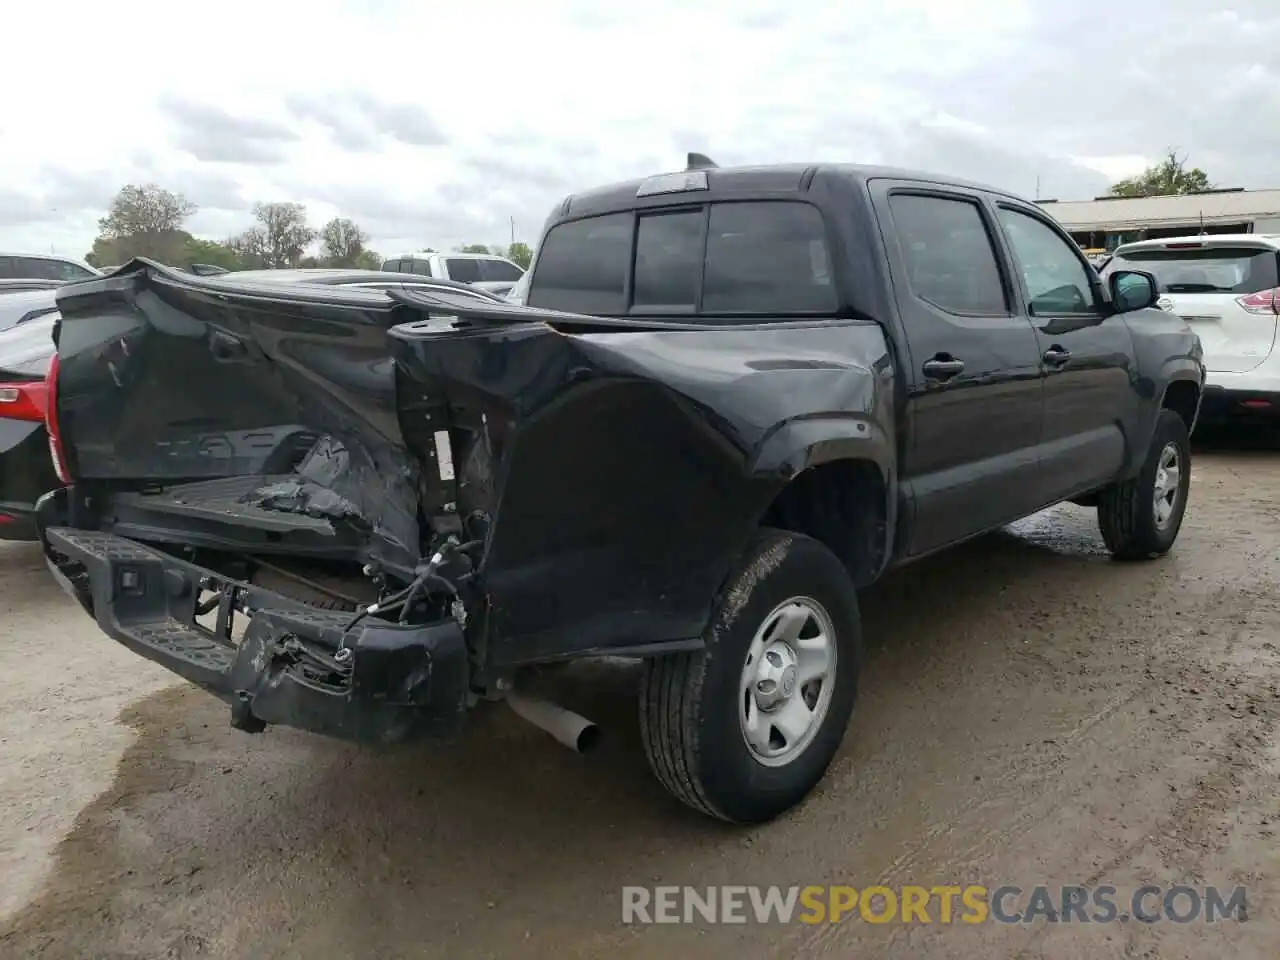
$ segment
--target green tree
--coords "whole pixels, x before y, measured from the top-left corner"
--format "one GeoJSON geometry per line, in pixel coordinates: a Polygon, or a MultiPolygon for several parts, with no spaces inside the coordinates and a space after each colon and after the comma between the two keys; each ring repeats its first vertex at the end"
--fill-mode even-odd
{"type": "Polygon", "coordinates": [[[253,216],[259,223],[232,240],[233,248],[246,264],[276,269],[299,265],[306,248],[317,238],[317,232],[308,225],[305,205],[291,202],[256,203],[253,208],[253,216]]]}
{"type": "Polygon", "coordinates": [[[488,246],[481,244],[467,244],[457,247],[457,252],[475,254],[488,254],[491,252],[488,246]]]}
{"type": "Polygon", "coordinates": [[[356,258],[353,264],[355,268],[362,269],[379,270],[383,259],[381,255],[372,250],[364,249],[360,253],[356,258]]]}
{"type": "Polygon", "coordinates": [[[106,216],[98,220],[101,234],[105,239],[178,232],[198,208],[181,194],[169,191],[154,184],[135,185],[130,184],[123,187],[112,201],[106,216]]]}
{"type": "Polygon", "coordinates": [[[89,255],[91,263],[103,265],[120,264],[134,257],[145,257],[176,266],[181,259],[186,241],[191,237],[182,227],[198,208],[183,196],[152,183],[125,185],[112,200],[106,215],[99,220],[100,232],[89,255]]]}
{"type": "Polygon", "coordinates": [[[522,242],[514,242],[508,248],[506,254],[507,258],[518,265],[523,269],[527,270],[531,264],[532,258],[532,250],[528,245],[522,242]]]}
{"type": "Polygon", "coordinates": [[[355,222],[347,218],[338,217],[329,221],[319,232],[322,256],[327,266],[351,268],[356,265],[369,238],[355,222]]]}
{"type": "Polygon", "coordinates": [[[1110,187],[1109,195],[1119,197],[1141,197],[1186,194],[1212,189],[1213,185],[1204,171],[1199,168],[1186,168],[1185,157],[1180,158],[1175,150],[1170,149],[1163,161],[1150,167],[1137,176],[1119,181],[1110,187]]]}
{"type": "Polygon", "coordinates": [[[227,240],[224,245],[230,249],[241,263],[244,269],[263,269],[269,266],[267,262],[265,244],[265,235],[261,227],[253,227],[227,240]]]}

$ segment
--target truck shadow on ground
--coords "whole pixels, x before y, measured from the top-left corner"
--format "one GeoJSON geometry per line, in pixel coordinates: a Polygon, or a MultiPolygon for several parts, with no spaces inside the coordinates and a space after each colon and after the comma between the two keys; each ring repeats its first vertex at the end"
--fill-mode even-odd
{"type": "MultiPolygon", "coordinates": [[[[85,809],[59,848],[47,889],[15,918],[0,944],[11,956],[66,955],[67,939],[120,947],[198,956],[215,933],[185,930],[192,901],[211,895],[245,898],[253,925],[304,924],[318,910],[334,924],[349,916],[352,930],[382,926],[442,935],[464,923],[481,923],[502,900],[540,890],[566,897],[600,896],[599,883],[654,882],[719,862],[725,853],[760,841],[765,831],[728,828],[695,815],[668,798],[647,771],[636,722],[637,664],[610,661],[575,665],[545,677],[544,692],[597,721],[605,732],[600,749],[589,756],[574,755],[497,704],[481,709],[459,742],[366,750],[281,729],[252,738],[227,729],[225,707],[193,688],[174,687],[129,707],[120,719],[137,733],[110,788],[85,809]],[[145,942],[119,925],[127,914],[145,942]]],[[[1158,565],[1116,567],[1103,552],[1091,510],[1063,506],[896,572],[862,596],[867,657],[859,709],[837,762],[862,763],[861,719],[909,726],[934,680],[997,663],[1025,629],[1054,615],[1041,601],[1047,589],[1099,596],[1119,578],[1144,591],[1161,576],[1158,565]]],[[[806,805],[804,813],[768,827],[768,843],[782,843],[857,797],[828,798],[823,787],[806,805]]],[[[855,784],[854,791],[888,789],[883,783],[855,784]]]]}
{"type": "Polygon", "coordinates": [[[1280,453],[1280,422],[1274,426],[1267,426],[1236,424],[1219,425],[1210,427],[1198,426],[1192,437],[1193,453],[1280,453]]]}

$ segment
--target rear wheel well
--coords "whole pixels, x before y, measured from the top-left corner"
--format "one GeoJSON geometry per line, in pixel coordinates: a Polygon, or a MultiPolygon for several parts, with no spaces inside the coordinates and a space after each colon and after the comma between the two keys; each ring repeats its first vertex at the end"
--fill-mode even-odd
{"type": "Polygon", "coordinates": [[[1170,383],[1166,389],[1162,402],[1162,408],[1173,410],[1183,421],[1188,431],[1191,432],[1199,398],[1200,390],[1197,384],[1189,380],[1177,380],[1170,383]]]}
{"type": "Polygon", "coordinates": [[[788,530],[808,536],[824,544],[842,561],[855,585],[860,588],[873,580],[883,564],[886,545],[886,500],[884,479],[875,464],[864,460],[837,460],[811,467],[797,475],[777,496],[761,518],[762,526],[788,530]]]}

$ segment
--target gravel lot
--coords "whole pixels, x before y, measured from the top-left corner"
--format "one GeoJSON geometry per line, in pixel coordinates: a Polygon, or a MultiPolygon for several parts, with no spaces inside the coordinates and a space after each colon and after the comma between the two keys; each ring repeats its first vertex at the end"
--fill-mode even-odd
{"type": "Polygon", "coordinates": [[[670,801],[646,770],[635,724],[634,669],[614,664],[576,666],[555,679],[566,702],[603,723],[607,739],[593,756],[574,756],[500,707],[481,715],[461,743],[371,752],[281,729],[254,738],[228,729],[224,707],[106,640],[49,578],[35,547],[0,544],[0,662],[8,687],[0,722],[0,953],[7,957],[185,958],[614,957],[1192,957],[1273,958],[1280,939],[1280,510],[1280,452],[1216,445],[1197,456],[1189,513],[1175,552],[1152,565],[1116,565],[1105,556],[1091,510],[1062,507],[893,575],[863,598],[869,653],[859,711],[828,780],[804,808],[766,829],[735,831],[707,822],[670,801]],[[625,884],[1112,884],[1121,889],[1182,882],[1248,886],[1249,923],[871,926],[855,918],[835,926],[623,926],[620,888],[625,884]]]}

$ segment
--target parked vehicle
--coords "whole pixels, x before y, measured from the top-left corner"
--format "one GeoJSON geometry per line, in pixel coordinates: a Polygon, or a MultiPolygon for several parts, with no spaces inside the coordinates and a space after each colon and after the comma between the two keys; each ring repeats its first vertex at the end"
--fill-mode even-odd
{"type": "Polygon", "coordinates": [[[99,271],[83,261],[54,255],[26,253],[0,253],[0,279],[39,279],[71,281],[89,278],[101,275],[99,271]]]}
{"type": "Polygon", "coordinates": [[[47,392],[45,379],[54,350],[51,335],[57,315],[52,293],[46,291],[46,309],[30,309],[23,322],[0,331],[0,540],[35,540],[34,504],[41,495],[59,485],[52,464],[45,425],[47,392]]]}
{"type": "Polygon", "coordinates": [[[488,254],[453,253],[445,254],[423,252],[406,254],[384,261],[381,268],[385,271],[410,273],[462,282],[484,289],[499,296],[505,296],[525,272],[517,265],[504,257],[488,254]]]}
{"type": "Polygon", "coordinates": [[[1102,272],[1106,275],[1129,270],[1144,270],[1155,276],[1160,288],[1159,306],[1187,322],[1203,343],[1207,376],[1201,419],[1205,424],[1248,419],[1269,424],[1280,424],[1280,349],[1276,349],[1277,328],[1280,323],[1280,235],[1238,234],[1198,236],[1141,241],[1122,245],[1102,272]]]}
{"type": "Polygon", "coordinates": [[[58,284],[53,287],[16,291],[0,295],[0,332],[41,314],[56,310],[55,292],[63,284],[58,284]]]}
{"type": "Polygon", "coordinates": [[[0,279],[0,295],[12,293],[54,289],[68,281],[49,279],[23,278],[21,279],[0,279]]]}
{"type": "Polygon", "coordinates": [[[655,775],[686,805],[730,822],[764,821],[797,804],[820,780],[843,738],[857,694],[861,642],[857,592],[886,571],[1064,500],[1096,504],[1104,541],[1117,559],[1158,557],[1174,545],[1188,498],[1190,447],[1204,374],[1198,340],[1183,321],[1155,307],[1155,282],[1147,273],[1113,273],[1105,288],[1068,235],[1036,205],[1004,192],[927,175],[853,166],[792,166],[681,171],[574,195],[556,208],[538,247],[525,306],[470,301],[455,293],[248,287],[138,263],[122,278],[65,288],[49,420],[57,461],[70,486],[40,500],[39,517],[50,569],[111,637],[228,701],[233,727],[255,732],[272,723],[380,743],[457,732],[471,706],[499,699],[579,750],[594,737],[590,721],[531,696],[526,679],[539,665],[604,654],[644,658],[639,725],[655,775]],[[98,352],[116,337],[129,343],[127,387],[111,389],[98,352]]]}

